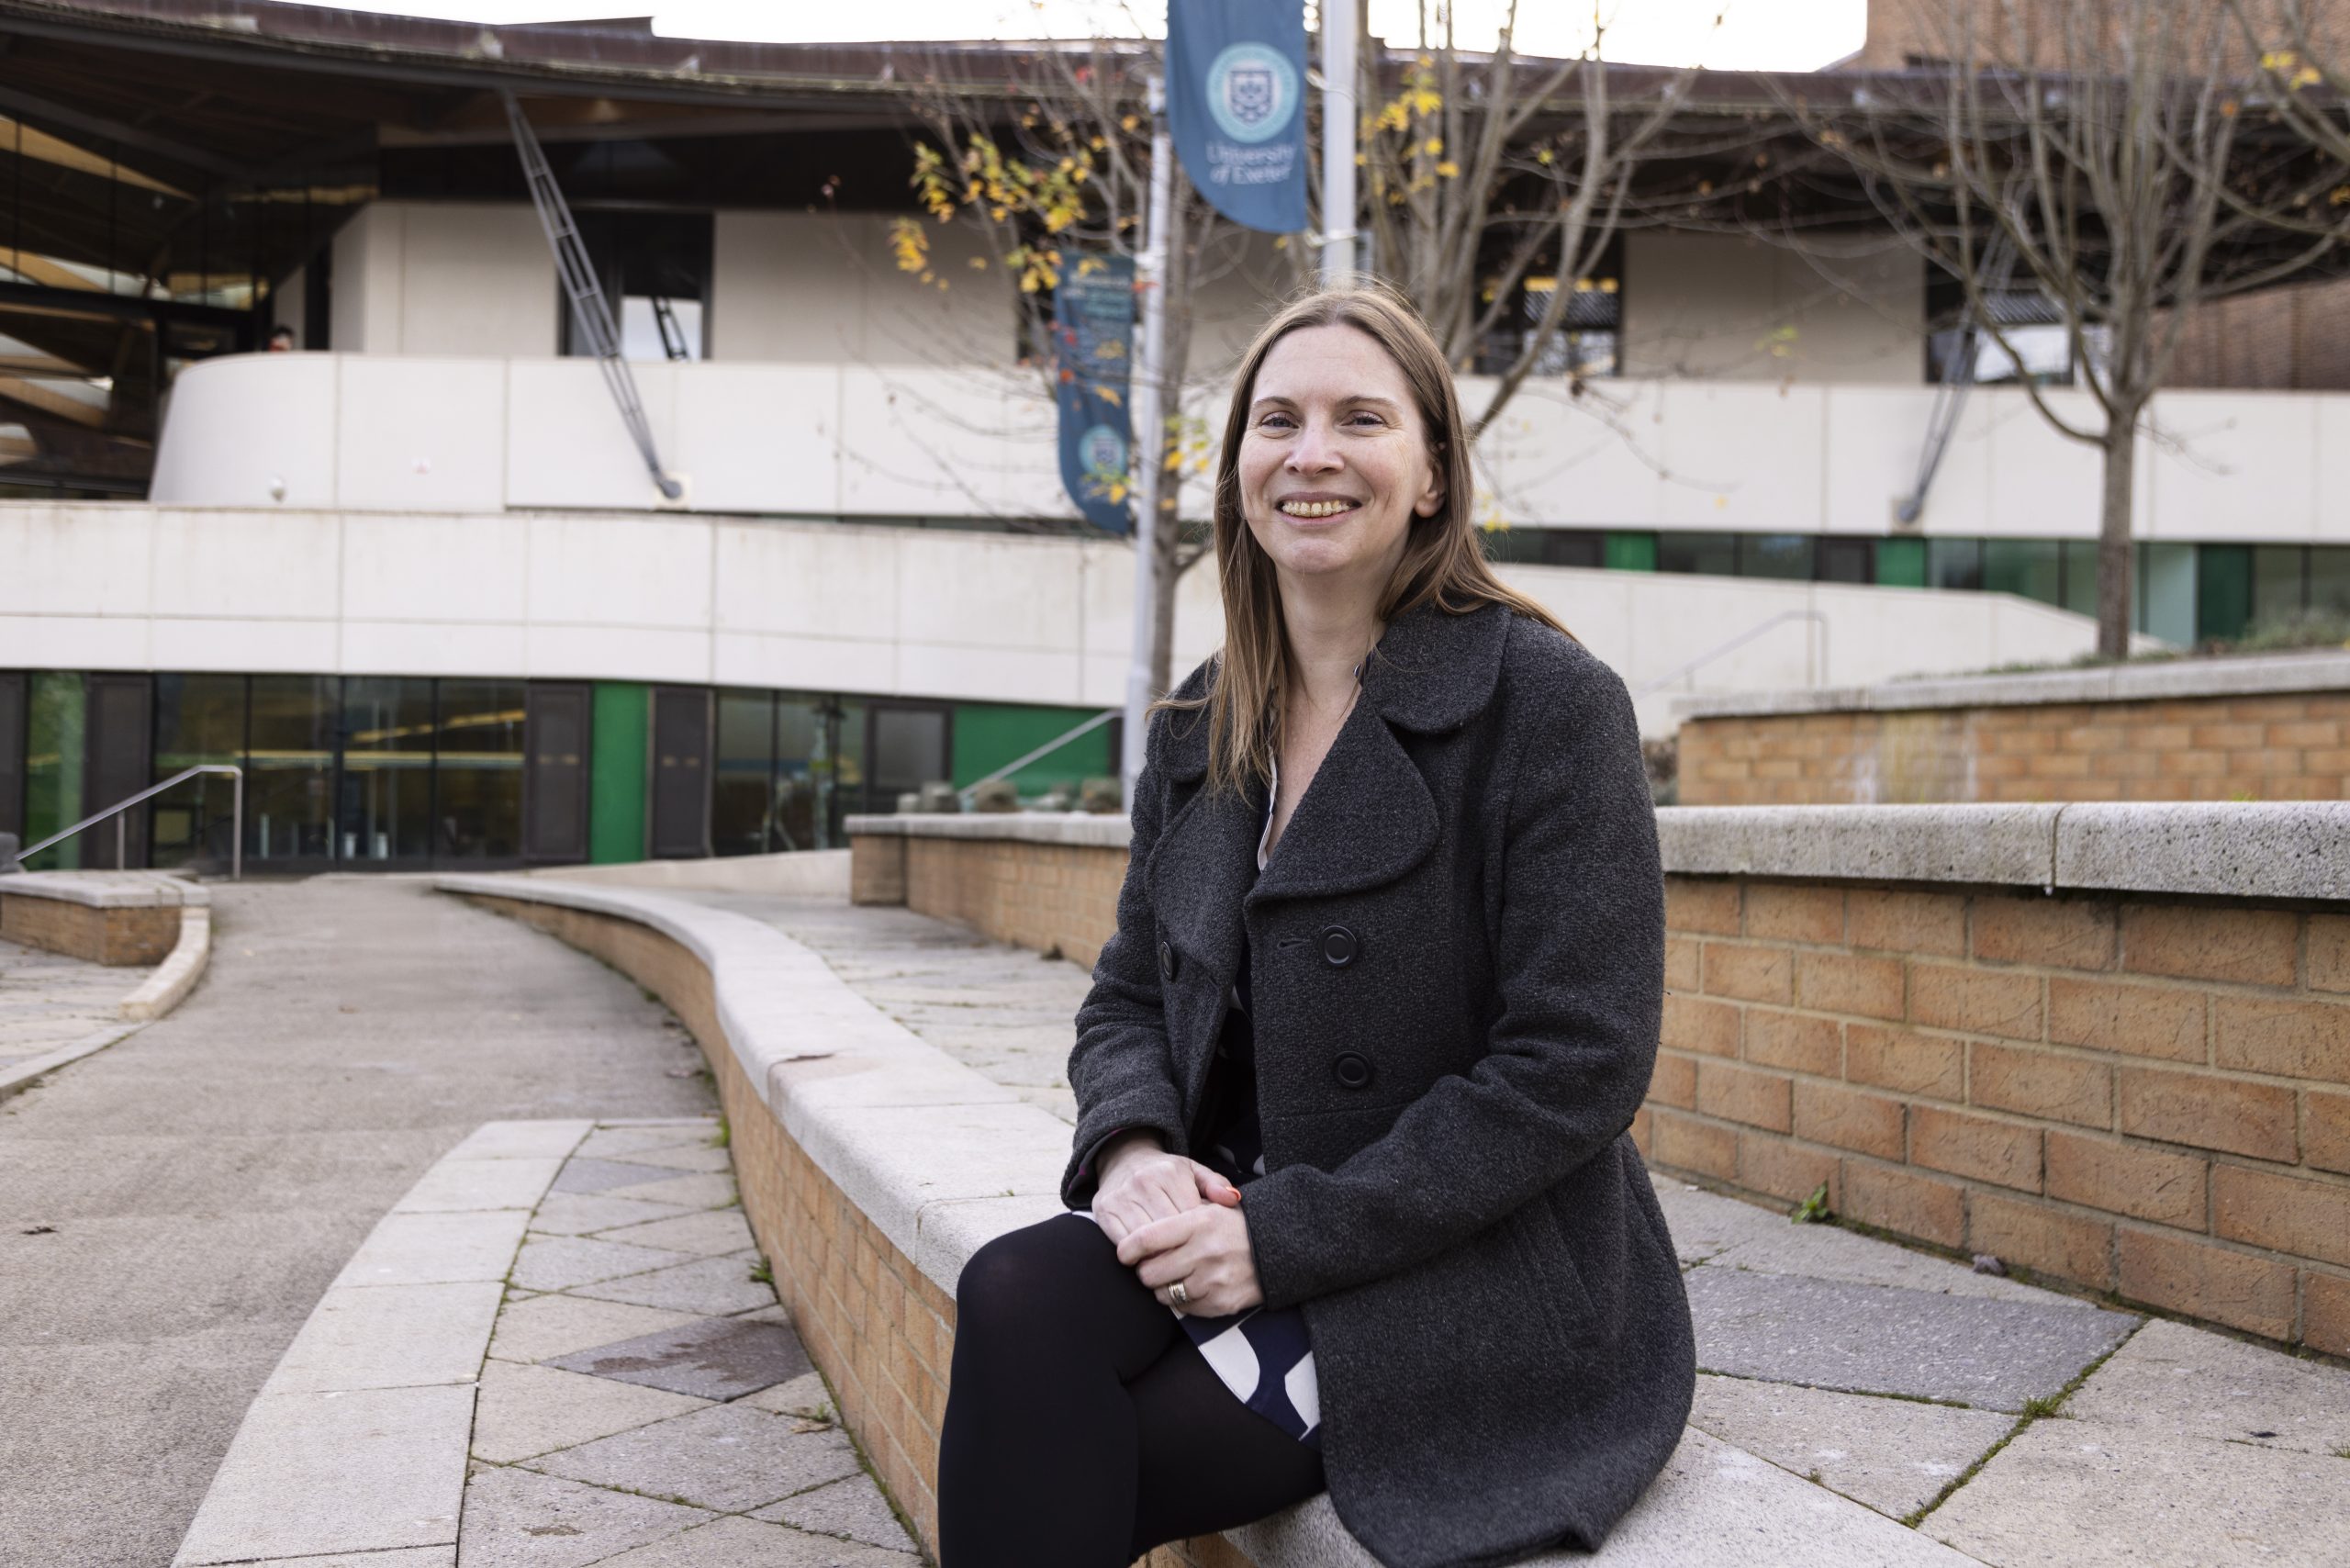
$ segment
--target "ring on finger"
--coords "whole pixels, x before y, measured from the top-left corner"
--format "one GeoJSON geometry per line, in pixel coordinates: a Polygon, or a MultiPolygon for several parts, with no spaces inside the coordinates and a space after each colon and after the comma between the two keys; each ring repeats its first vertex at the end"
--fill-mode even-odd
{"type": "Polygon", "coordinates": [[[1190,1299],[1185,1285],[1181,1281],[1171,1282],[1168,1288],[1168,1300],[1170,1306],[1180,1311],[1187,1306],[1190,1299]]]}

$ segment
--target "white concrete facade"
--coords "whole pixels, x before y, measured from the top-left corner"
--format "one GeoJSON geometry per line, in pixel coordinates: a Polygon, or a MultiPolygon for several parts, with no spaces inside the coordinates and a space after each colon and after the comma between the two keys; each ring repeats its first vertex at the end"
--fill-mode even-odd
{"type": "MultiPolygon", "coordinates": [[[[0,668],[501,676],[665,681],[940,699],[1112,707],[1121,701],[1130,639],[1131,554],[1120,543],[881,526],[632,512],[192,509],[127,503],[12,504],[0,508],[0,668]]],[[[1669,734],[1676,696],[1868,682],[1892,674],[1972,671],[2013,659],[2062,660],[2094,645],[2090,621],[2009,595],[1507,566],[1504,577],[1542,603],[1637,689],[1784,610],[1818,610],[1829,629],[1793,620],[1639,703],[1644,732],[1669,734]]],[[[1194,568],[1179,587],[1176,655],[1179,675],[1217,645],[1223,630],[1212,572],[1194,568]]]]}
{"type": "MultiPolygon", "coordinates": [[[[213,358],[182,372],[158,454],[152,497],[157,505],[378,510],[649,510],[663,507],[590,361],[335,353],[213,358]]],[[[1911,486],[1935,400],[1930,387],[1623,379],[1592,384],[1579,398],[1552,387],[1523,390],[1480,446],[1486,510],[1512,526],[1888,534],[1895,503],[1911,486]]],[[[664,462],[689,485],[683,510],[792,516],[1072,518],[1057,468],[1054,411],[1037,373],[865,361],[733,362],[638,364],[633,375],[664,462]]],[[[2140,443],[2136,534],[2143,540],[2350,543],[2350,394],[2177,391],[2155,399],[2154,426],[2169,439],[2140,443]]],[[[2092,538],[2097,526],[2100,454],[2053,431],[2018,389],[1979,387],[1968,398],[1926,506],[1923,532],[1963,536],[2092,538]]],[[[1220,431],[1222,388],[1205,387],[1189,409],[1220,431]]],[[[1207,515],[1205,477],[1186,483],[1186,513],[1207,515]]],[[[2087,393],[2058,392],[2054,405],[2086,418],[2087,393]]],[[[1464,401],[1476,408],[1489,383],[1462,377],[1464,401]]]]}

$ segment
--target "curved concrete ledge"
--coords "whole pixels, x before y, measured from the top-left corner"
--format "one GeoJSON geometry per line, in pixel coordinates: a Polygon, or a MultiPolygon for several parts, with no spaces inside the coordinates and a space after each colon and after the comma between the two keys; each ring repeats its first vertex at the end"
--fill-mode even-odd
{"type": "Polygon", "coordinates": [[[96,909],[114,909],[207,906],[210,903],[208,889],[176,874],[159,871],[50,871],[12,873],[0,882],[0,896],[55,901],[96,909]]]}
{"type": "MultiPolygon", "coordinates": [[[[1933,882],[2326,901],[2350,900],[2350,801],[2298,802],[2079,802],[2065,804],[1811,805],[1661,808],[1656,813],[1666,873],[1933,882]]],[[[852,835],[1011,841],[1125,849],[1132,834],[1124,818],[1053,814],[851,816],[852,835]]]]}
{"type": "Polygon", "coordinates": [[[149,1023],[171,1012],[191,991],[207,969],[211,949],[211,919],[209,907],[193,904],[181,908],[178,940],[170,955],[118,1007],[124,1020],[149,1023]]]}
{"type": "Polygon", "coordinates": [[[1070,812],[945,814],[859,814],[845,818],[845,831],[852,836],[895,836],[964,839],[996,839],[1089,847],[1125,847],[1131,839],[1131,825],[1125,813],[1092,813],[1070,812]]]}
{"type": "Polygon", "coordinates": [[[2196,659],[1998,676],[1892,681],[1876,685],[1686,697],[1673,702],[1674,715],[1681,720],[1857,711],[1894,711],[2255,696],[2350,689],[2350,654],[2328,651],[2221,659],[2196,659]]]}
{"type": "MultiPolygon", "coordinates": [[[[863,1000],[802,944],[749,918],[653,892],[510,876],[452,875],[434,879],[441,890],[487,901],[557,906],[643,925],[675,941],[706,967],[725,1047],[800,1150],[949,1299],[966,1260],[994,1236],[1060,1212],[1058,1186],[1069,1126],[931,1046],[863,1000]]],[[[1526,1560],[1529,1568],[1564,1568],[1593,1562],[1613,1568],[1677,1568],[1692,1562],[1737,1562],[1750,1568],[1968,1568],[1974,1560],[1728,1443],[1691,1429],[1664,1474],[1594,1557],[1561,1551],[1526,1560]]],[[[1376,1568],[1323,1496],[1225,1536],[1258,1568],[1376,1568]]]]}

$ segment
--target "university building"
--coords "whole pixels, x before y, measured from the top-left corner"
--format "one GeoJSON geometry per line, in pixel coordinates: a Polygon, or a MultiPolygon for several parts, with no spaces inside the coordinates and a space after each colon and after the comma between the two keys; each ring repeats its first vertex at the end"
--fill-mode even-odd
{"type": "MultiPolygon", "coordinates": [[[[1130,639],[1131,552],[1082,524],[1060,486],[1046,385],[1023,353],[1013,286],[959,227],[931,230],[937,288],[897,269],[890,225],[919,208],[907,184],[923,93],[1005,80],[1016,46],[800,47],[664,39],[621,23],[488,28],[241,0],[0,0],[0,828],[28,843],[199,762],[244,767],[243,857],[252,870],[416,868],[753,853],[841,845],[843,819],[939,780],[968,786],[1121,702],[1130,639]],[[618,319],[646,437],[680,493],[661,492],[571,314],[504,104],[520,103],[618,319]]],[[[2084,403],[2054,329],[2018,329],[2032,364],[1978,364],[1969,396],[1947,398],[1961,303],[1893,234],[1857,230],[1805,254],[1707,225],[1627,229],[1588,277],[1534,279],[1525,304],[1573,288],[1569,340],[1480,443],[1492,553],[1635,688],[1645,732],[1670,735],[1674,697],[2060,661],[2092,647],[2098,455],[2051,430],[2013,381],[2037,375],[2060,408],[2084,403]]],[[[2284,356],[2199,353],[2194,381],[2160,398],[2137,481],[2140,633],[2181,646],[2289,611],[2350,605],[2350,353],[2289,288],[2264,309],[2320,343],[2284,356]]],[[[1214,428],[1226,369],[1297,264],[1266,239],[1227,245],[1193,295],[1195,413],[1214,428]]],[[[118,852],[131,865],[220,864],[233,834],[225,778],[182,783],[129,818],[118,852]]],[[[1012,774],[1029,798],[1116,771],[1114,719],[1012,774]]],[[[1195,568],[1179,589],[1178,672],[1220,640],[1212,572],[1195,568]]],[[[1726,74],[1694,95],[1691,116],[1752,117],[1760,90],[1726,74]]],[[[115,865],[111,830],[52,849],[35,865],[115,865]]],[[[1475,407],[1515,345],[1507,332],[1462,377],[1475,407]]],[[[1205,484],[1191,478],[1182,515],[1206,518],[1205,484]]]]}

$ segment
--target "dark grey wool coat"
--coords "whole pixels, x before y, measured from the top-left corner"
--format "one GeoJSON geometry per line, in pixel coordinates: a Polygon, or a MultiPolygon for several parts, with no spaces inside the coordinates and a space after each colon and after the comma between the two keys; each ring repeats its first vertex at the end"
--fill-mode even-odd
{"type": "MultiPolygon", "coordinates": [[[[1253,864],[1266,799],[1207,793],[1205,714],[1165,712],[1151,722],[1115,935],[1100,955],[1069,1065],[1080,1116],[1062,1195],[1073,1208],[1091,1202],[1093,1153],[1118,1128],[1148,1126],[1184,1153],[1246,934],[1250,947],[1265,1175],[1248,1186],[1243,1211],[1268,1305],[1303,1304],[1315,1355],[1327,1485],[1340,1519],[1386,1568],[1502,1564],[1562,1543],[1592,1551],[1662,1467],[1680,1439],[1695,1390],[1694,1334],[1673,1243],[1628,1128],[1645,1094],[1660,1035],[1664,903],[1660,851],[1631,703],[1622,679],[1578,643],[1496,605],[1457,617],[1427,606],[1396,617],[1363,671],[1361,692],[1261,874],[1253,864]]],[[[1178,689],[1201,694],[1212,660],[1178,689]]]]}

